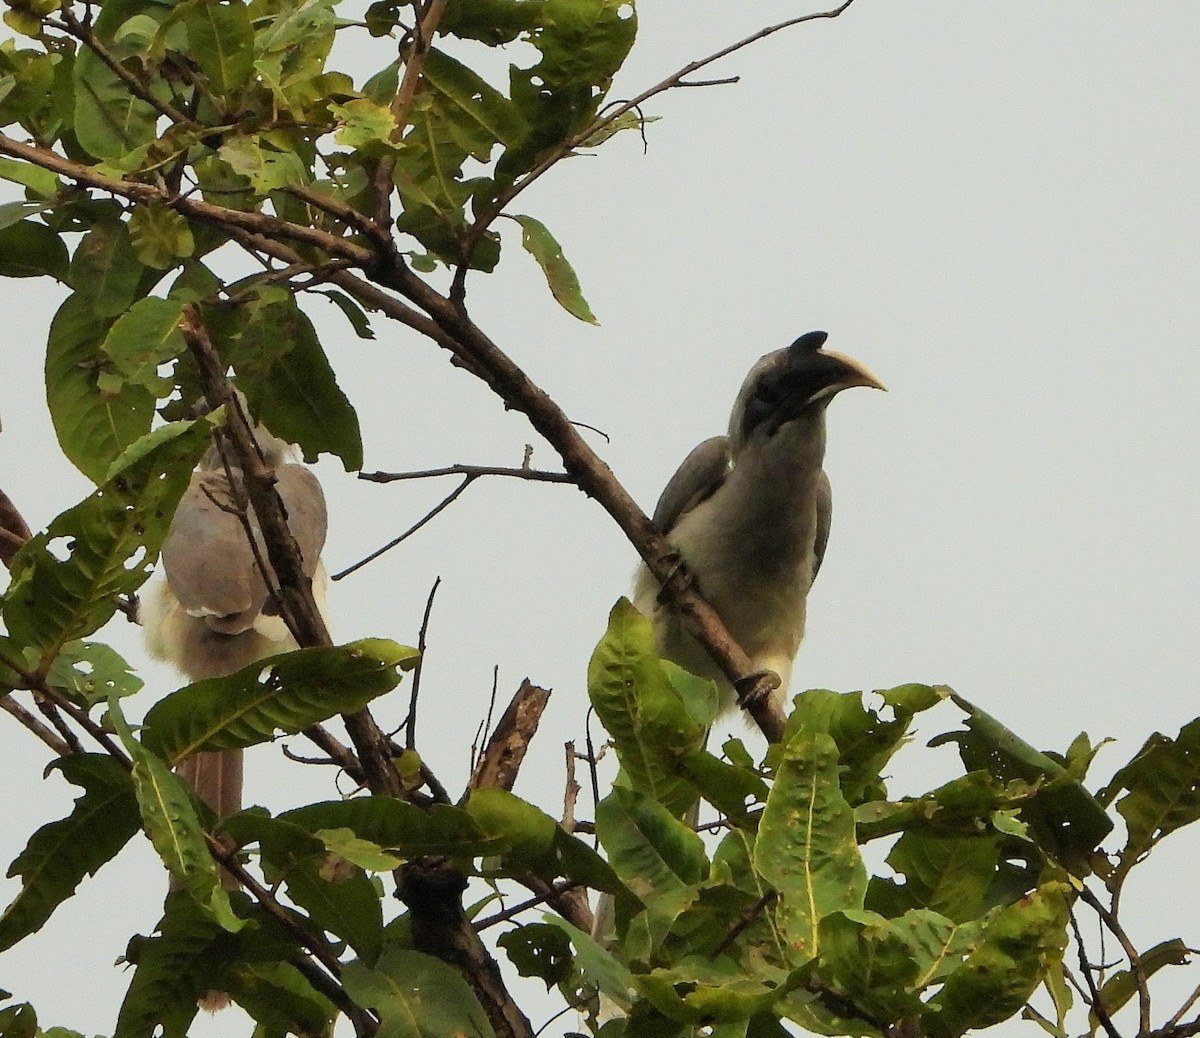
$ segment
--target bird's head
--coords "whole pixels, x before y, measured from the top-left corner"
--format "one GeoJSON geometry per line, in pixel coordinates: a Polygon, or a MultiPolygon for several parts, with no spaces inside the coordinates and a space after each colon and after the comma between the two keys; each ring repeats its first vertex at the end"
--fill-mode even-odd
{"type": "Polygon", "coordinates": [[[838,352],[822,349],[828,334],[822,331],[813,331],[801,336],[790,346],[765,355],[752,368],[741,387],[731,415],[729,437],[734,455],[756,430],[763,429],[771,437],[785,424],[806,415],[819,415],[838,392],[851,387],[865,387],[885,390],[884,386],[868,369],[852,358],[838,352]]]}

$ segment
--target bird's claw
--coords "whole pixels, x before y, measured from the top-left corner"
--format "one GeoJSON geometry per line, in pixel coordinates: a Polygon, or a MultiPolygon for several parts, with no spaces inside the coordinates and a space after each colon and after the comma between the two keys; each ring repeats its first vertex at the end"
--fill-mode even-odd
{"type": "Polygon", "coordinates": [[[770,701],[774,692],[781,687],[782,682],[778,674],[770,670],[760,670],[746,675],[734,682],[734,688],[737,695],[739,706],[747,710],[752,710],[770,701]]]}
{"type": "Polygon", "coordinates": [[[660,604],[665,604],[680,592],[696,585],[695,576],[687,566],[680,553],[675,550],[664,556],[664,561],[668,563],[670,568],[662,583],[657,599],[660,604]]]}

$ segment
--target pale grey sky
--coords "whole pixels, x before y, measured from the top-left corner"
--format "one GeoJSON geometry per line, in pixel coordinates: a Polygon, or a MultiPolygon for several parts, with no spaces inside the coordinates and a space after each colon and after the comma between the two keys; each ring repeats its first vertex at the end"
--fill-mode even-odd
{"type": "MultiPolygon", "coordinates": [[[[648,510],[677,464],[696,441],[723,430],[737,386],[756,357],[815,327],[878,374],[889,394],[846,393],[831,406],[828,461],[835,501],[831,546],[809,604],[809,634],[793,674],[796,688],[875,689],[912,681],[946,682],[1042,748],[1063,750],[1079,731],[1113,739],[1093,771],[1105,779],[1156,729],[1173,735],[1197,711],[1200,350],[1200,71],[1200,6],[1178,0],[1150,5],[1089,0],[994,3],[859,0],[841,19],[794,28],[720,63],[710,74],[742,76],[739,85],[675,91],[648,104],[648,154],[631,133],[545,177],[516,207],[547,222],[576,268],[601,327],[583,326],[556,308],[512,224],[500,273],[475,279],[467,296],[474,318],[573,416],[610,436],[596,447],[648,510]]],[[[558,813],[564,740],[583,736],[585,664],[614,599],[628,590],[635,554],[600,510],[571,487],[483,480],[418,536],[329,592],[336,639],[379,634],[413,643],[430,583],[441,575],[423,687],[422,750],[451,791],[466,779],[468,742],[486,707],[495,664],[502,702],[525,676],[556,691],[517,792],[558,813]]],[[[556,467],[554,453],[436,348],[397,326],[364,344],[328,306],[312,304],[337,372],[365,422],[367,469],[411,470],[459,462],[517,464],[528,441],[540,466],[556,467]]],[[[63,906],[43,932],[0,958],[0,985],[39,1005],[44,1023],[109,1033],[127,976],[112,966],[132,932],[148,933],[159,913],[160,872],[137,844],[63,906]]],[[[47,324],[62,295],[47,283],[10,284],[3,306],[0,483],[39,527],[88,489],[58,455],[45,413],[40,365],[47,324]]],[[[689,61],[801,9],[795,2],[642,2],[640,39],[614,94],[628,97],[689,61]]],[[[453,487],[453,482],[373,486],[321,465],[333,512],[327,562],[336,571],[408,526],[453,487]]],[[[1180,884],[1192,880],[1197,834],[1172,839],[1130,889],[1126,923],[1142,948],[1175,934],[1200,943],[1200,914],[1180,884]]],[[[42,747],[12,726],[0,767],[11,791],[0,830],[0,863],[11,861],[35,825],[68,812],[73,791],[58,776],[41,783],[42,747]]],[[[268,747],[251,752],[247,798],[275,808],[331,793],[331,774],[290,764],[268,747]]],[[[916,746],[898,762],[893,793],[924,791],[954,771],[950,752],[916,746]]],[[[107,632],[133,663],[145,662],[136,634],[121,620],[107,632]]],[[[373,72],[389,56],[365,49],[340,65],[373,72]]],[[[176,686],[168,671],[152,668],[145,701],[176,686]]],[[[195,1035],[235,1034],[232,1015],[195,1028],[195,1035]]]]}

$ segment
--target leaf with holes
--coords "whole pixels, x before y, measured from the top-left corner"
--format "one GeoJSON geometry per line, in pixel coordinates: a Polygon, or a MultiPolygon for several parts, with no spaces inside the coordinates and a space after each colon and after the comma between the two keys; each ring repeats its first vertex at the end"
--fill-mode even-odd
{"type": "Polygon", "coordinates": [[[399,684],[403,670],[412,669],[418,657],[417,650],[383,639],[366,639],[338,647],[306,648],[276,656],[251,665],[230,676],[199,681],[167,696],[147,712],[142,735],[147,746],[172,765],[197,751],[241,748],[272,740],[278,732],[292,734],[335,715],[353,713],[399,684]]]}

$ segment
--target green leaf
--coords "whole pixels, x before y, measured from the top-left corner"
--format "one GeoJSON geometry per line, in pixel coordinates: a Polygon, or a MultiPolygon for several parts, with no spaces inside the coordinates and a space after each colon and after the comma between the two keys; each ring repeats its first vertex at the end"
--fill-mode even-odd
{"type": "Polygon", "coordinates": [[[51,763],[68,781],[84,790],[67,818],[46,824],[35,832],[8,870],[7,877],[21,876],[22,888],[0,918],[0,952],[40,929],[60,903],[73,895],[79,883],[109,861],[140,828],[140,818],[128,772],[110,757],[94,754],[77,754],[51,763]]]}
{"type": "MultiPolygon", "coordinates": [[[[37,1025],[36,1013],[33,1007],[27,1003],[0,1009],[0,1038],[37,1038],[39,1033],[37,1025]]],[[[6,13],[5,19],[7,23],[8,18],[6,13]]]]}
{"type": "Polygon", "coordinates": [[[896,919],[888,919],[875,913],[849,910],[827,916],[820,925],[821,962],[838,988],[856,1006],[885,1024],[920,1015],[924,1007],[918,996],[924,989],[954,972],[978,943],[983,926],[978,920],[960,926],[929,909],[915,909],[896,919]]]}
{"type": "Polygon", "coordinates": [[[149,431],[154,412],[154,398],[143,386],[129,385],[116,394],[102,392],[98,384],[106,359],[100,347],[113,321],[96,315],[87,299],[76,292],[63,301],[50,326],[45,368],[48,405],[60,445],[67,458],[95,483],[101,482],[112,461],[129,445],[149,431]]]}
{"type": "Polygon", "coordinates": [[[515,146],[526,137],[529,127],[511,101],[472,70],[443,51],[433,48],[427,54],[422,70],[422,79],[425,86],[437,93],[440,102],[439,111],[462,148],[481,162],[489,161],[494,144],[515,146]]]}
{"type": "Polygon", "coordinates": [[[661,937],[680,913],[694,901],[698,894],[697,886],[708,873],[708,861],[701,838],[654,799],[630,789],[616,787],[596,807],[596,829],[614,871],[648,909],[651,926],[661,937]]]}
{"type": "Polygon", "coordinates": [[[160,204],[144,204],[135,207],[131,214],[127,225],[131,243],[138,261],[147,267],[165,270],[177,265],[180,260],[191,256],[195,250],[195,240],[187,220],[179,212],[160,204]]]}
{"type": "Polygon", "coordinates": [[[79,641],[65,644],[54,660],[47,677],[48,683],[60,690],[81,706],[88,708],[107,701],[113,695],[124,697],[134,694],[144,686],[142,679],[130,671],[128,663],[106,643],[79,641]]]}
{"type": "MultiPolygon", "coordinates": [[[[271,884],[285,883],[290,900],[308,913],[317,927],[343,938],[359,956],[372,963],[381,951],[383,925],[380,898],[370,877],[357,868],[346,869],[327,849],[324,842],[300,826],[288,821],[270,818],[262,808],[252,808],[225,820],[223,828],[240,848],[257,842],[265,878],[271,884]]],[[[322,833],[349,831],[323,828],[322,833]]]]}
{"type": "Polygon", "coordinates": [[[35,217],[52,209],[51,203],[31,201],[16,201],[0,205],[0,229],[7,228],[19,223],[29,217],[35,217]]]}
{"type": "Polygon", "coordinates": [[[529,216],[514,215],[508,216],[522,227],[522,245],[535,259],[541,268],[554,298],[569,313],[578,319],[595,325],[599,324],[582,294],[579,282],[574,270],[566,259],[559,244],[541,222],[529,216]]]}
{"type": "Polygon", "coordinates": [[[251,1016],[259,1026],[255,1035],[292,1034],[304,1036],[330,1035],[337,1011],[328,998],[314,990],[297,967],[288,962],[237,962],[223,975],[223,985],[233,1000],[251,1016]]]}
{"type": "Polygon", "coordinates": [[[1178,829],[1200,819],[1200,718],[1184,726],[1175,740],[1156,732],[1150,737],[1130,762],[1118,771],[1101,795],[1102,802],[1110,802],[1120,790],[1126,791],[1117,803],[1117,809],[1126,823],[1127,837],[1108,885],[1117,890],[1131,868],[1143,858],[1157,842],[1178,829]]]}
{"type": "Polygon", "coordinates": [[[524,977],[538,977],[544,981],[548,990],[554,985],[565,981],[570,977],[574,962],[569,939],[561,929],[546,923],[530,923],[505,932],[497,940],[497,944],[503,948],[520,975],[524,977]]]}
{"type": "MultiPolygon", "coordinates": [[[[244,995],[263,976],[282,988],[289,983],[274,966],[298,954],[295,938],[276,920],[255,908],[244,894],[234,891],[230,896],[252,923],[235,934],[219,926],[207,911],[182,890],[167,894],[163,917],[157,927],[159,937],[136,937],[130,941],[125,959],[137,967],[120,1010],[113,1038],[185,1038],[197,1010],[197,1000],[211,990],[244,995]]],[[[247,1000],[250,1007],[261,1003],[261,997],[247,1000]]]]}
{"type": "Polygon", "coordinates": [[[178,300],[150,296],[139,300],[113,324],[100,347],[111,362],[111,367],[98,376],[98,386],[102,393],[117,395],[129,384],[140,385],[155,393],[163,381],[157,373],[158,367],[175,358],[185,347],[179,324],[184,308],[178,300]]]}
{"type": "Polygon", "coordinates": [[[976,836],[954,837],[911,831],[902,835],[888,855],[887,864],[905,880],[900,884],[878,878],[872,882],[867,901],[868,906],[889,916],[899,915],[906,910],[925,908],[935,911],[955,922],[965,922],[975,918],[986,909],[985,900],[1000,859],[1001,839],[997,833],[985,831],[976,836]]]}
{"type": "Polygon", "coordinates": [[[372,797],[310,804],[282,814],[277,820],[298,826],[309,833],[327,829],[348,828],[358,837],[407,858],[435,855],[471,858],[503,853],[510,845],[504,836],[490,836],[484,833],[478,822],[462,809],[445,805],[436,805],[428,811],[402,801],[372,797]]]}
{"type": "Polygon", "coordinates": [[[839,693],[827,690],[813,689],[796,696],[785,733],[784,744],[799,730],[828,733],[837,744],[842,774],[841,783],[843,794],[853,807],[870,800],[884,799],[887,795],[881,777],[888,762],[906,739],[912,713],[893,707],[896,715],[892,721],[883,721],[876,711],[864,708],[861,693],[839,693]]]}
{"type": "Polygon", "coordinates": [[[786,951],[794,966],[802,965],[819,954],[819,925],[822,918],[836,911],[861,908],[867,884],[866,870],[856,844],[854,814],[839,788],[838,746],[828,734],[800,731],[788,742],[761,820],[753,854],[755,868],[777,891],[776,921],[786,943],[786,951]]]}
{"type": "MultiPolygon", "coordinates": [[[[131,93],[125,83],[89,48],[80,48],[73,65],[73,78],[75,103],[73,123],[78,142],[86,152],[96,159],[118,159],[156,140],[156,125],[160,114],[154,106],[131,93]]],[[[150,90],[162,100],[169,96],[167,85],[156,77],[147,79],[150,90]]]]}
{"type": "Polygon", "coordinates": [[[139,261],[131,241],[127,225],[122,223],[98,225],[87,233],[76,248],[70,267],[70,283],[75,287],[79,298],[88,302],[94,314],[100,317],[115,317],[125,312],[132,305],[146,271],[139,261]]]}
{"type": "Polygon", "coordinates": [[[117,596],[131,594],[146,580],[168,528],[171,515],[188,483],[192,467],[209,442],[208,422],[181,422],[157,432],[153,449],[135,456],[86,500],[54,519],[45,533],[36,534],[19,552],[12,565],[12,582],[3,602],[3,617],[11,637],[42,650],[43,666],[49,663],[65,643],[84,637],[101,627],[115,613],[117,596]]]}
{"type": "Polygon", "coordinates": [[[964,764],[970,770],[983,769],[1003,781],[1017,779],[1032,784],[1041,784],[1036,796],[1022,807],[1022,820],[1028,823],[1040,847],[1080,876],[1090,871],[1089,856],[1113,827],[1113,822],[1095,798],[1056,760],[1030,746],[993,717],[953,692],[949,697],[968,714],[967,731],[949,733],[931,741],[930,746],[956,741],[964,764]]]}
{"type": "Polygon", "coordinates": [[[254,33],[248,8],[237,0],[229,3],[201,0],[186,5],[183,19],[188,31],[189,56],[197,62],[208,79],[213,92],[228,101],[247,84],[253,71],[254,53],[254,33]]]}
{"type": "Polygon", "coordinates": [[[261,195],[292,185],[304,183],[307,178],[307,173],[299,157],[294,152],[285,152],[262,146],[259,139],[241,136],[237,136],[226,140],[218,150],[218,154],[232,170],[248,178],[255,193],[261,195]]]}
{"type": "Polygon", "coordinates": [[[133,736],[114,696],[109,703],[108,717],[132,760],[132,779],[143,826],[159,856],[171,874],[190,895],[209,912],[220,927],[235,933],[246,924],[233,913],[228,893],[221,884],[218,865],[211,855],[194,805],[192,792],[185,781],[171,771],[167,765],[133,736]]]}
{"type": "Polygon", "coordinates": [[[390,105],[377,103],[365,98],[355,98],[343,104],[331,103],[329,108],[339,125],[335,135],[336,142],[346,148],[364,151],[368,154],[383,154],[395,148],[392,135],[398,128],[390,105]]]}
{"type": "Polygon", "coordinates": [[[560,917],[546,914],[542,921],[563,931],[570,940],[575,952],[575,962],[585,978],[595,984],[601,993],[620,1007],[628,1008],[631,1003],[631,993],[633,981],[630,971],[614,957],[612,953],[587,934],[573,926],[560,917]]]}
{"type": "Polygon", "coordinates": [[[295,650],[255,663],[227,677],[203,680],[180,689],[154,705],[146,715],[142,736],[147,747],[173,765],[197,751],[243,748],[273,739],[278,731],[291,734],[340,713],[353,713],[397,685],[402,671],[415,667],[418,651],[384,639],[365,639],[340,647],[320,647],[295,650]]]}
{"type": "Polygon", "coordinates": [[[328,851],[347,862],[367,871],[382,872],[392,871],[404,862],[403,858],[385,851],[377,844],[357,837],[349,828],[317,830],[314,835],[328,851]]]}
{"type": "MultiPolygon", "coordinates": [[[[1139,956],[1143,978],[1148,979],[1165,966],[1188,964],[1191,952],[1185,943],[1177,937],[1160,943],[1139,956]]],[[[1124,969],[1115,972],[1106,980],[1100,990],[1100,998],[1105,1010],[1110,1017],[1122,1008],[1140,990],[1136,975],[1132,970],[1124,969]]]]}
{"type": "Polygon", "coordinates": [[[47,275],[65,283],[68,279],[69,260],[66,247],[59,235],[44,224],[28,220],[22,220],[0,229],[0,277],[33,277],[47,275]]]}
{"type": "Polygon", "coordinates": [[[593,654],[588,669],[588,694],[599,718],[612,739],[629,786],[657,799],[673,814],[680,818],[696,800],[695,788],[681,775],[680,759],[704,745],[707,725],[693,719],[670,676],[670,671],[656,655],[650,623],[628,600],[621,599],[610,613],[608,629],[593,654]]]}
{"type": "Polygon", "coordinates": [[[1031,895],[1000,910],[986,926],[981,942],[961,967],[948,975],[940,991],[928,1003],[936,1010],[925,1017],[926,1033],[932,1038],[957,1038],[968,1031],[996,1025],[1019,1012],[1050,968],[1059,968],[1067,939],[1068,905],[1072,890],[1067,882],[1048,880],[1031,895]]]}
{"type": "Polygon", "coordinates": [[[359,304],[345,293],[334,290],[328,290],[315,293],[326,297],[340,309],[351,325],[358,337],[362,339],[371,340],[376,337],[370,323],[370,319],[359,304]]]}
{"type": "Polygon", "coordinates": [[[372,969],[359,961],[346,964],[341,977],[344,988],[357,1005],[374,1010],[380,1019],[379,1038],[425,1038],[430,1035],[452,1038],[493,1038],[494,1032],[474,993],[457,971],[439,960],[419,952],[396,949],[385,953],[372,969]]]}
{"type": "Polygon", "coordinates": [[[307,461],[315,461],[319,453],[330,452],[341,458],[346,471],[356,471],[362,467],[362,439],[356,412],[337,383],[336,377],[312,325],[292,298],[257,310],[230,357],[255,417],[282,439],[300,446],[307,461]]]}
{"type": "Polygon", "coordinates": [[[531,869],[548,883],[565,876],[591,887],[628,899],[630,895],[613,870],[593,849],[568,832],[544,811],[503,789],[485,788],[472,791],[465,805],[466,812],[477,824],[480,832],[506,853],[531,869]]]}

